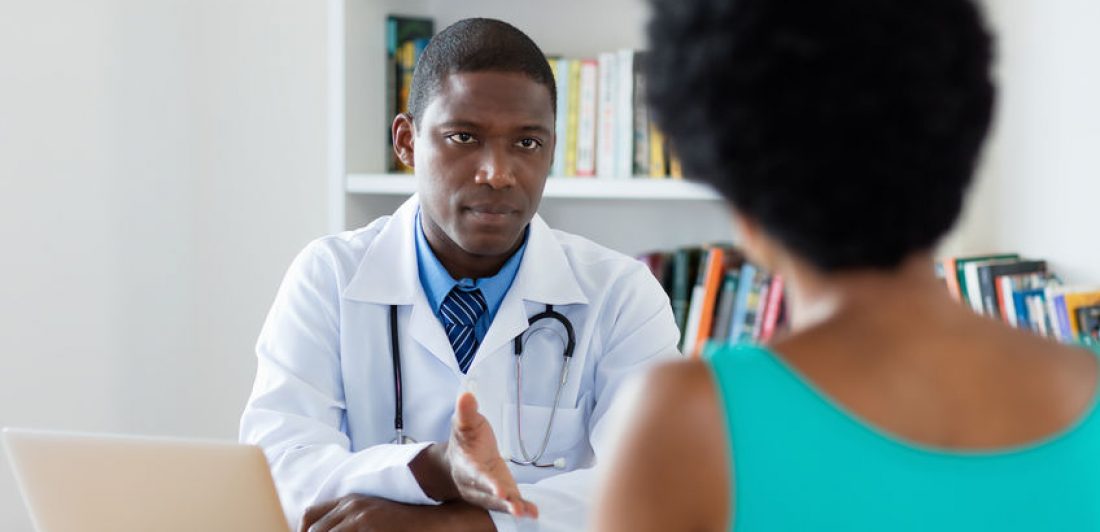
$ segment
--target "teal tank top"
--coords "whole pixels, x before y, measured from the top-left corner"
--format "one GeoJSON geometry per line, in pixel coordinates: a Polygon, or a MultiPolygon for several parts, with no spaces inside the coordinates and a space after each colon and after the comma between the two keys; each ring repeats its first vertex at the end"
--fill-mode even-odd
{"type": "Polygon", "coordinates": [[[740,345],[709,350],[705,357],[717,384],[725,414],[733,460],[733,531],[1029,531],[1100,530],[1100,417],[1095,396],[1088,412],[1069,429],[1036,444],[990,452],[936,450],[908,443],[866,424],[817,390],[777,356],[763,347],[740,345]]]}

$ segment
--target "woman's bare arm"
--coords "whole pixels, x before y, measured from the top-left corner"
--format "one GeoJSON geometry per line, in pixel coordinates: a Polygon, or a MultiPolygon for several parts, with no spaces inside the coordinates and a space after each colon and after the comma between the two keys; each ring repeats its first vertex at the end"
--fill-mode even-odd
{"type": "Polygon", "coordinates": [[[729,474],[731,470],[726,425],[709,369],[699,360],[684,360],[658,366],[645,379],[640,402],[612,459],[595,514],[595,530],[634,532],[682,530],[714,531],[728,530],[732,513],[729,474]]]}

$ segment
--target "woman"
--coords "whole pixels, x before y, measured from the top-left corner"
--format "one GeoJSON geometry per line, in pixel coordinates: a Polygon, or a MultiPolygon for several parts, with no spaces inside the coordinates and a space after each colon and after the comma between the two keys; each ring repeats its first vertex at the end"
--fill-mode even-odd
{"type": "Polygon", "coordinates": [[[768,347],[741,346],[711,350],[703,360],[684,360],[650,374],[639,411],[611,467],[596,525],[602,530],[1100,530],[1100,414],[1096,412],[1097,360],[1089,351],[1055,344],[971,313],[951,299],[933,275],[931,251],[957,219],[990,118],[994,91],[990,80],[991,40],[973,3],[963,0],[653,0],[649,96],[659,122],[679,150],[686,172],[719,189],[733,210],[745,250],[754,261],[786,279],[791,331],[768,347]]]}

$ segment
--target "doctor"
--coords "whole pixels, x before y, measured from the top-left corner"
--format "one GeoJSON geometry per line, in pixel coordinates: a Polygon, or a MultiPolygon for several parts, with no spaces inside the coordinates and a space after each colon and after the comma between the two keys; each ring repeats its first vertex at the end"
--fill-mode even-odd
{"type": "Polygon", "coordinates": [[[579,530],[585,525],[590,498],[591,470],[608,430],[605,416],[626,376],[676,354],[678,334],[665,292],[641,263],[576,236],[553,230],[536,214],[554,152],[555,84],[545,56],[525,34],[501,21],[468,18],[448,27],[431,40],[416,67],[407,114],[394,119],[392,133],[397,157],[415,170],[418,192],[394,213],[365,227],[312,242],[291,264],[257,342],[258,368],[254,388],[241,420],[241,440],[264,448],[289,519],[305,530],[508,530],[516,527],[515,515],[537,516],[540,530],[579,530]],[[455,401],[476,380],[476,401],[468,394],[455,401]]]}

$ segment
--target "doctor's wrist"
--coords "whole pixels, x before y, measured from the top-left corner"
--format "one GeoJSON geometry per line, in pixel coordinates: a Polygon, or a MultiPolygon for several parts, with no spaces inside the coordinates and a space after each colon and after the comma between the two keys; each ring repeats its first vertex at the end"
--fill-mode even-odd
{"type": "Polygon", "coordinates": [[[458,499],[460,495],[451,473],[451,469],[446,456],[446,444],[440,443],[433,443],[422,451],[409,463],[409,467],[414,477],[426,495],[434,500],[442,502],[458,499]]]}

